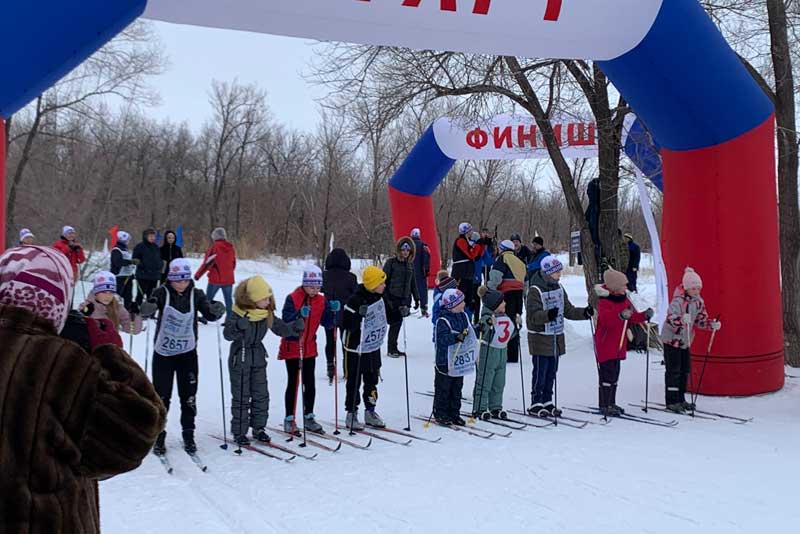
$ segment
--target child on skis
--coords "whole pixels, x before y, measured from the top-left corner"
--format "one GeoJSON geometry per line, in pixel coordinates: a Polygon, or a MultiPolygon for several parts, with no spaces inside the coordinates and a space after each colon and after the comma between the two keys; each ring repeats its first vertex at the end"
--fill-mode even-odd
{"type": "Polygon", "coordinates": [[[386,287],[386,273],[376,266],[367,266],[362,275],[362,281],[355,293],[347,302],[344,308],[343,325],[345,332],[345,352],[346,390],[345,409],[347,414],[346,426],[352,430],[362,430],[366,427],[358,420],[359,390],[363,379],[363,398],[365,406],[365,424],[381,429],[386,426],[375,410],[378,398],[377,385],[380,377],[381,359],[381,347],[388,329],[385,304],[382,297],[386,287]]]}
{"type": "Polygon", "coordinates": [[[137,336],[142,330],[142,319],[137,315],[132,315],[126,310],[117,294],[117,284],[115,275],[111,272],[101,271],[94,276],[93,289],[79,308],[84,315],[96,319],[109,319],[115,328],[124,332],[137,336]]]}
{"type": "Polygon", "coordinates": [[[590,320],[594,313],[593,307],[578,308],[572,305],[566,292],[559,282],[563,271],[563,265],[555,256],[549,256],[542,261],[540,270],[531,277],[526,303],[529,352],[533,360],[532,383],[532,403],[528,410],[529,414],[541,417],[559,417],[562,411],[553,403],[553,390],[560,358],[566,351],[564,331],[564,320],[590,320]]]}
{"type": "MultiPolygon", "coordinates": [[[[350,272],[351,266],[351,260],[344,249],[334,248],[326,258],[323,276],[323,283],[322,292],[329,301],[335,300],[341,303],[346,302],[355,292],[358,286],[358,281],[356,275],[350,272]]],[[[326,330],[326,344],[327,376],[331,384],[333,383],[335,371],[339,369],[336,363],[337,359],[336,350],[337,343],[336,330],[341,328],[342,322],[342,315],[341,310],[335,314],[334,327],[326,330]]],[[[338,334],[343,334],[340,329],[338,334]]],[[[343,339],[343,335],[339,336],[343,339]]]]}
{"type": "Polygon", "coordinates": [[[507,412],[502,409],[504,388],[506,380],[506,367],[508,359],[508,345],[513,336],[517,335],[515,321],[506,314],[506,305],[503,293],[482,285],[477,291],[483,305],[483,312],[480,319],[480,354],[476,371],[476,379],[473,394],[473,417],[484,420],[508,418],[507,412]]]}
{"type": "Polygon", "coordinates": [[[110,270],[116,277],[116,283],[118,294],[122,297],[125,308],[131,311],[137,311],[137,307],[134,306],[133,291],[134,284],[133,279],[136,272],[139,259],[134,260],[132,251],[130,251],[128,245],[131,238],[130,234],[124,231],[117,231],[117,243],[112,249],[110,258],[111,264],[110,270]]]}
{"type": "Polygon", "coordinates": [[[267,423],[269,404],[269,397],[266,371],[268,354],[262,341],[269,330],[280,337],[299,336],[305,326],[302,318],[288,324],[275,316],[275,302],[273,290],[261,276],[254,276],[240,283],[235,290],[233,313],[227,316],[224,329],[224,338],[230,342],[229,371],[232,398],[231,409],[231,432],[237,445],[246,445],[250,443],[247,434],[248,427],[252,429],[252,438],[268,444],[271,440],[265,429],[267,423]]]}
{"type": "Polygon", "coordinates": [[[432,319],[433,331],[433,340],[435,344],[435,330],[436,324],[441,313],[441,300],[444,293],[447,289],[457,289],[457,281],[449,276],[448,270],[440,270],[437,274],[436,285],[433,291],[432,319]]]}
{"type": "Polygon", "coordinates": [[[716,331],[721,328],[720,320],[710,320],[701,293],[703,285],[702,278],[690,267],[686,267],[681,285],[676,288],[666,321],[662,329],[661,336],[664,347],[665,369],[665,403],[670,411],[680,413],[695,409],[694,404],[685,401],[687,380],[691,370],[691,359],[690,350],[694,335],[694,328],[716,331]]]}
{"type": "MultiPolygon", "coordinates": [[[[191,268],[187,259],[176,259],[169,265],[168,284],[157,288],[141,306],[141,316],[146,319],[152,318],[158,313],[152,369],[153,384],[168,411],[172,394],[173,379],[177,374],[178,390],[181,408],[181,423],[184,448],[189,454],[197,451],[194,437],[198,383],[198,355],[197,351],[198,329],[198,312],[208,321],[217,321],[226,313],[223,303],[208,300],[203,291],[194,287],[191,268]]],[[[157,440],[153,450],[156,455],[165,454],[166,431],[162,431],[157,440]]]]}
{"type": "Polygon", "coordinates": [[[318,353],[316,338],[316,333],[321,324],[325,328],[332,328],[336,312],[340,310],[340,303],[336,301],[328,301],[320,292],[322,288],[322,272],[317,266],[310,266],[303,272],[302,285],[287,296],[282,312],[282,320],[290,324],[300,318],[305,319],[305,329],[300,336],[287,337],[281,340],[278,359],[285,361],[287,373],[287,384],[285,394],[285,417],[283,426],[286,433],[293,433],[298,428],[295,419],[298,396],[298,389],[302,389],[304,429],[313,433],[324,434],[323,428],[315,419],[314,409],[315,399],[315,364],[318,353]]]}
{"type": "Polygon", "coordinates": [[[460,414],[463,376],[473,371],[478,349],[478,342],[468,316],[465,311],[465,296],[459,289],[448,289],[442,297],[442,312],[436,323],[434,401],[433,414],[437,424],[448,426],[452,424],[465,427],[466,423],[460,414]]]}
{"type": "Polygon", "coordinates": [[[607,416],[621,416],[625,411],[616,404],[616,394],[622,360],[626,359],[627,349],[627,336],[625,332],[627,324],[643,324],[653,316],[653,310],[649,308],[644,313],[636,312],[626,293],[628,281],[626,275],[613,269],[607,269],[603,275],[604,284],[595,286],[595,291],[598,296],[598,316],[594,342],[595,344],[599,378],[599,409],[607,416]]]}

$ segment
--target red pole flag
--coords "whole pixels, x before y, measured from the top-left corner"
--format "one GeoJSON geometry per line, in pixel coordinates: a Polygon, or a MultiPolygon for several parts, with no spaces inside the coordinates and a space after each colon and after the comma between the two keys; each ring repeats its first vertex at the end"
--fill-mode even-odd
{"type": "Polygon", "coordinates": [[[108,232],[110,236],[109,245],[109,249],[113,249],[116,246],[117,242],[117,234],[119,230],[119,227],[117,224],[110,229],[109,228],[108,232]]]}

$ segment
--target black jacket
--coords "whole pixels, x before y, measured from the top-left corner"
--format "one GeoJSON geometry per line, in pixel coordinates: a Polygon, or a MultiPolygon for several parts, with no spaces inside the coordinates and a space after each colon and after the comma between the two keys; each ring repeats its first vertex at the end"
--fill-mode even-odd
{"type": "MultiPolygon", "coordinates": [[[[191,308],[190,296],[194,295],[194,305],[196,313],[200,313],[207,321],[216,321],[222,317],[213,314],[210,309],[210,302],[202,290],[195,288],[194,282],[191,282],[188,287],[182,294],[178,294],[170,284],[166,284],[159,287],[154,291],[148,301],[156,304],[159,311],[158,315],[156,332],[155,336],[157,337],[160,330],[163,311],[166,304],[166,296],[168,291],[170,296],[170,306],[182,313],[188,313],[191,308]]],[[[195,337],[197,340],[198,328],[198,321],[195,316],[194,325],[194,331],[195,337]]]]}
{"type": "Polygon", "coordinates": [[[160,249],[162,262],[166,262],[163,265],[163,270],[166,276],[167,267],[168,267],[172,260],[179,258],[183,258],[182,248],[175,244],[168,244],[166,239],[169,234],[176,235],[173,231],[169,230],[164,233],[164,243],[160,249]]]}
{"type": "MultiPolygon", "coordinates": [[[[346,332],[345,341],[345,355],[357,355],[358,348],[361,338],[361,326],[363,317],[360,315],[359,310],[362,305],[371,305],[382,299],[383,295],[368,291],[361,283],[355,292],[347,302],[344,308],[343,322],[342,327],[346,332]]],[[[375,370],[381,367],[380,356],[380,349],[369,353],[364,353],[361,355],[362,359],[362,370],[375,370]]]]}
{"type": "Polygon", "coordinates": [[[117,244],[111,252],[111,272],[118,276],[123,267],[131,265],[133,261],[124,259],[123,252],[128,251],[127,244],[118,242],[117,244]]]}
{"type": "MultiPolygon", "coordinates": [[[[323,281],[322,292],[328,301],[336,300],[340,302],[343,306],[355,292],[358,287],[358,283],[356,275],[350,272],[351,266],[351,260],[343,249],[337,248],[332,250],[326,259],[323,275],[323,281]]],[[[336,326],[341,326],[342,322],[343,313],[341,310],[336,313],[335,322],[336,326]]]]}
{"type": "Polygon", "coordinates": [[[133,258],[140,260],[139,264],[136,271],[136,278],[144,280],[156,281],[160,280],[162,269],[161,251],[157,244],[148,242],[146,238],[146,231],[143,235],[142,242],[136,245],[133,252],[133,258]]]}
{"type": "Polygon", "coordinates": [[[427,244],[420,239],[416,238],[412,238],[415,246],[414,268],[415,272],[415,277],[418,279],[426,279],[430,274],[430,254],[428,250],[427,244]]]}
{"type": "Polygon", "coordinates": [[[401,305],[410,305],[412,296],[415,301],[419,302],[419,294],[417,285],[415,280],[414,265],[414,260],[416,256],[416,250],[414,246],[414,242],[408,237],[402,237],[397,244],[397,256],[389,259],[385,262],[383,269],[387,277],[385,295],[389,308],[395,309],[401,305]],[[409,257],[405,260],[401,260],[399,257],[401,246],[405,244],[410,244],[412,248],[409,257]]]}

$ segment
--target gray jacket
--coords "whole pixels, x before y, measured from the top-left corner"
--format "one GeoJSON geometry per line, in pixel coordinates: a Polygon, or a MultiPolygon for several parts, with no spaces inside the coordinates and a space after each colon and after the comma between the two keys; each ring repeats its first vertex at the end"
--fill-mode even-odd
{"type": "MultiPolygon", "coordinates": [[[[243,318],[236,313],[230,313],[226,320],[223,333],[225,339],[232,342],[230,346],[229,369],[237,369],[242,360],[242,349],[245,349],[245,367],[266,367],[268,355],[263,340],[268,331],[267,320],[253,322],[248,320],[246,329],[239,329],[239,320],[243,318]]],[[[272,332],[280,337],[289,337],[297,335],[293,328],[276,316],[273,321],[272,332]]]]}
{"type": "MultiPolygon", "coordinates": [[[[560,284],[551,278],[537,272],[531,278],[526,300],[526,304],[529,354],[533,356],[555,356],[554,342],[553,335],[545,333],[548,323],[548,312],[542,301],[542,294],[550,292],[560,292],[563,297],[563,318],[571,320],[587,320],[586,308],[579,308],[572,305],[566,292],[560,284]]],[[[559,356],[566,353],[565,335],[561,333],[556,336],[557,351],[559,356]]]]}
{"type": "Polygon", "coordinates": [[[679,286],[675,292],[669,308],[667,318],[662,329],[661,336],[662,344],[684,349],[689,346],[688,342],[690,336],[694,337],[694,328],[710,330],[711,323],[702,297],[692,297],[679,286]],[[683,316],[688,313],[691,318],[691,327],[687,328],[683,321],[683,316]]]}

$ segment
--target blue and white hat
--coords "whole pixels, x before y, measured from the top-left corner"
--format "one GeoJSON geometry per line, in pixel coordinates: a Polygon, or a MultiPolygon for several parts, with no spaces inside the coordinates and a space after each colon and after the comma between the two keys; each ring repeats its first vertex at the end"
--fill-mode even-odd
{"type": "Polygon", "coordinates": [[[99,271],[94,277],[92,293],[109,292],[116,292],[117,287],[116,282],[116,278],[113,273],[106,271],[99,271]]]}
{"type": "Polygon", "coordinates": [[[188,261],[182,257],[174,260],[170,263],[167,277],[169,281],[174,282],[187,281],[192,279],[192,271],[188,261]]]}
{"type": "Polygon", "coordinates": [[[410,236],[413,238],[419,239],[421,236],[421,231],[419,228],[415,228],[411,230],[410,236]]]}
{"type": "Polygon", "coordinates": [[[513,251],[515,250],[515,246],[512,240],[503,240],[499,245],[500,252],[501,251],[513,251]]]}
{"type": "Polygon", "coordinates": [[[74,227],[70,226],[66,225],[68,226],[63,226],[61,235],[65,237],[69,234],[71,233],[75,233],[75,231],[74,227]]]}
{"type": "Polygon", "coordinates": [[[451,310],[457,306],[465,300],[465,296],[460,290],[456,289],[447,289],[444,294],[441,302],[443,307],[448,310],[451,310]]]}
{"type": "Polygon", "coordinates": [[[19,242],[22,243],[26,238],[31,237],[35,237],[31,230],[27,228],[24,228],[20,230],[19,237],[19,242]]]}
{"type": "Polygon", "coordinates": [[[129,243],[129,242],[131,238],[130,234],[124,231],[118,231],[117,234],[117,241],[125,244],[129,243]]]}
{"type": "Polygon", "coordinates": [[[458,228],[459,230],[459,234],[466,234],[472,231],[473,228],[471,224],[467,222],[465,222],[460,224],[458,228]]]}
{"type": "Polygon", "coordinates": [[[322,272],[318,266],[314,265],[310,265],[303,271],[302,287],[320,287],[323,285],[322,272]]]}
{"type": "Polygon", "coordinates": [[[551,255],[543,259],[541,263],[541,271],[546,275],[550,276],[563,270],[563,264],[556,257],[551,255]]]}

